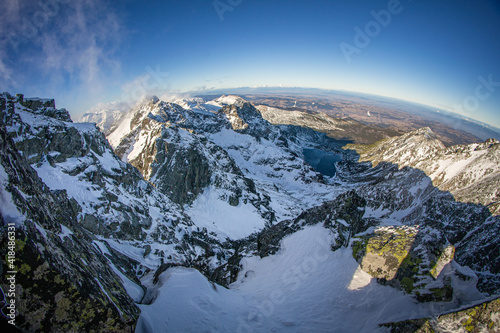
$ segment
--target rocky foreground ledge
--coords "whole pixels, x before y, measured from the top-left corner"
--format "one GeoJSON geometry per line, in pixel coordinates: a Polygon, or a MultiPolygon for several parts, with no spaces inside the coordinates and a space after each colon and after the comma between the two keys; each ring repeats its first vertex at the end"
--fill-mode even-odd
{"type": "Polygon", "coordinates": [[[393,323],[383,324],[380,326],[391,328],[391,332],[420,333],[445,332],[500,332],[500,298],[496,299],[473,307],[441,315],[436,318],[428,318],[416,319],[393,323]]]}

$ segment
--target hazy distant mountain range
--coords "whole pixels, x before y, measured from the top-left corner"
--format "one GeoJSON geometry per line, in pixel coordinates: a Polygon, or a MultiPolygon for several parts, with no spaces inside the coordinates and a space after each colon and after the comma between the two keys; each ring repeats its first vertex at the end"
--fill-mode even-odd
{"type": "Polygon", "coordinates": [[[208,98],[224,94],[232,93],[237,94],[257,104],[279,107],[290,110],[303,110],[328,114],[337,118],[342,117],[349,117],[369,125],[373,125],[385,129],[389,128],[401,134],[408,131],[428,126],[441,136],[446,145],[476,142],[474,136],[482,141],[492,137],[500,140],[500,129],[479,121],[441,109],[438,110],[429,106],[381,96],[351,92],[305,88],[260,87],[256,88],[223,89],[199,94],[208,98]],[[468,137],[464,132],[474,135],[468,137]]]}

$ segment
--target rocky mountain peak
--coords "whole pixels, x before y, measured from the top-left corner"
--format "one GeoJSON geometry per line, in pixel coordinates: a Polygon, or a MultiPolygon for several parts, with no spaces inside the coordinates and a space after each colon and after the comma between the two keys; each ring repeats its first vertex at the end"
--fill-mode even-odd
{"type": "Polygon", "coordinates": [[[159,101],[147,109],[146,111],[149,111],[146,116],[150,119],[155,121],[159,123],[165,123],[169,121],[174,123],[180,120],[178,118],[182,118],[182,113],[187,111],[177,104],[169,102],[159,101]]]}
{"type": "Polygon", "coordinates": [[[55,100],[53,99],[49,99],[35,98],[37,97],[31,98],[24,98],[24,94],[16,94],[17,100],[17,102],[30,109],[34,110],[38,109],[42,107],[48,107],[55,108],[55,100]]]}
{"type": "Polygon", "coordinates": [[[358,151],[361,155],[360,161],[370,161],[375,166],[382,161],[397,163],[400,168],[411,165],[414,162],[423,158],[428,158],[445,149],[444,144],[440,141],[435,133],[430,128],[426,127],[402,135],[382,140],[372,145],[367,146],[349,145],[347,146],[358,151]]]}
{"type": "Polygon", "coordinates": [[[256,117],[261,117],[257,110],[247,103],[240,106],[233,104],[227,105],[222,108],[218,113],[224,115],[230,123],[233,130],[243,130],[248,128],[249,124],[253,122],[256,117]]]}
{"type": "Polygon", "coordinates": [[[430,127],[424,127],[409,133],[410,134],[414,136],[417,135],[422,135],[428,140],[434,140],[438,139],[437,135],[434,133],[430,127]]]}
{"type": "Polygon", "coordinates": [[[430,149],[443,149],[445,146],[439,139],[437,135],[429,127],[425,127],[405,134],[399,137],[396,137],[392,144],[404,145],[408,146],[409,145],[423,144],[427,145],[430,149]]]}
{"type": "Polygon", "coordinates": [[[132,120],[130,124],[130,130],[137,126],[140,122],[152,112],[158,108],[158,103],[161,101],[155,96],[146,96],[141,99],[131,111],[133,115],[132,120]]]}
{"type": "Polygon", "coordinates": [[[67,122],[72,122],[69,112],[65,108],[60,109],[56,109],[54,99],[44,99],[35,97],[33,98],[24,98],[24,94],[16,94],[15,98],[5,91],[4,93],[0,94],[0,99],[4,100],[4,103],[8,103],[17,104],[17,107],[20,107],[29,112],[35,114],[43,115],[48,117],[67,122]]]}
{"type": "Polygon", "coordinates": [[[497,141],[499,140],[493,138],[489,138],[480,145],[482,147],[490,148],[495,147],[499,148],[497,147],[500,145],[500,141],[497,141]]]}
{"type": "Polygon", "coordinates": [[[161,100],[155,95],[143,95],[137,104],[137,106],[146,105],[152,105],[156,104],[161,100]]]}
{"type": "Polygon", "coordinates": [[[500,214],[500,194],[498,190],[500,183],[500,143],[493,138],[479,144],[459,145],[446,148],[432,131],[428,128],[423,128],[403,135],[384,140],[369,146],[363,146],[347,145],[360,153],[360,161],[369,161],[376,165],[381,162],[386,162],[398,165],[399,168],[409,167],[423,171],[440,190],[449,192],[454,195],[456,199],[465,202],[474,202],[488,207],[492,214],[496,215],[500,214]]]}
{"type": "Polygon", "coordinates": [[[222,95],[222,96],[214,100],[214,102],[216,102],[220,104],[221,106],[228,105],[235,105],[239,107],[243,106],[247,101],[240,97],[235,95],[222,95]]]}

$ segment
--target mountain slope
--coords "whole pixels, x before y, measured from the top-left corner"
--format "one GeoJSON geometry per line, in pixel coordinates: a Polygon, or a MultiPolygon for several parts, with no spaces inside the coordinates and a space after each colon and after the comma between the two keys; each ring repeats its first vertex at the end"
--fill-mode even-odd
{"type": "MultiPolygon", "coordinates": [[[[136,113],[149,116],[144,118],[149,125],[153,118],[156,127],[167,133],[180,128],[188,129],[184,138],[170,134],[165,137],[177,137],[176,142],[191,144],[194,133],[214,143],[235,166],[239,166],[241,173],[255,184],[257,192],[264,193],[268,198],[269,207],[275,208],[271,213],[277,221],[298,216],[301,211],[318,205],[318,199],[324,201],[329,197],[316,195],[323,188],[330,189],[333,198],[350,187],[356,187],[358,192],[367,202],[367,217],[382,219],[381,224],[398,226],[402,223],[426,226],[418,233],[422,236],[439,232],[444,247],[448,239],[457,246],[455,256],[460,263],[473,266],[479,276],[481,289],[491,292],[497,290],[496,278],[488,280],[487,271],[497,272],[498,268],[494,263],[496,235],[486,232],[495,221],[483,207],[456,203],[446,191],[441,191],[425,173],[413,168],[400,168],[387,162],[405,161],[400,166],[417,166],[426,157],[439,155],[446,149],[428,127],[399,137],[391,138],[370,146],[355,146],[362,154],[361,158],[374,160],[375,168],[353,162],[354,156],[348,152],[338,166],[339,171],[334,186],[323,186],[320,178],[297,182],[301,177],[293,176],[295,171],[301,169],[301,165],[293,166],[302,149],[315,144],[335,152],[339,144],[332,146],[326,138],[309,129],[287,125],[273,126],[263,119],[254,107],[237,96],[224,96],[206,104],[222,106],[218,112],[196,113],[173,104],[168,105],[155,99],[156,107],[150,103],[147,110],[136,113]],[[459,227],[464,225],[482,232],[468,234],[459,227]],[[469,259],[478,254],[483,258],[475,263],[469,259]],[[312,190],[317,192],[312,198],[302,193],[312,190]],[[301,193],[301,198],[293,194],[298,189],[301,193]],[[298,208],[289,204],[301,202],[298,208]],[[278,179],[287,181],[277,183],[278,179]]],[[[222,214],[230,220],[236,219],[235,215],[224,215],[228,208],[215,209],[214,190],[208,190],[212,181],[207,181],[204,195],[201,191],[187,213],[195,219],[195,223],[215,233],[233,228],[212,216],[222,214]]],[[[156,151],[170,150],[165,148],[157,149],[156,138],[154,149],[140,149],[141,153],[155,151],[151,159],[163,161],[163,156],[156,151]]],[[[279,117],[288,118],[288,111],[272,110],[279,117]]],[[[150,138],[154,132],[146,126],[140,128],[150,138]]],[[[203,164],[203,159],[197,158],[197,167],[203,164]]],[[[189,169],[181,168],[181,173],[189,173],[189,169]]],[[[481,183],[481,179],[471,182],[476,185],[481,183]]],[[[457,156],[455,160],[464,160],[464,156],[457,156]]],[[[177,154],[179,148],[169,149],[177,154]]],[[[300,118],[297,124],[306,125],[300,118]]],[[[227,180],[237,172],[232,171],[227,180]]],[[[258,228],[262,228],[264,224],[256,224],[258,228]]],[[[307,120],[314,123],[314,117],[307,120]]],[[[238,233],[239,238],[246,233],[238,233]]],[[[488,196],[481,196],[483,201],[488,196]]],[[[209,159],[210,153],[204,157],[209,159]]]]}
{"type": "MultiPolygon", "coordinates": [[[[355,259],[359,254],[354,245],[360,237],[370,237],[372,231],[379,232],[390,228],[379,226],[384,220],[367,216],[370,209],[363,198],[352,191],[339,196],[333,201],[311,209],[292,220],[284,221],[265,228],[255,239],[251,238],[243,241],[240,246],[239,272],[235,281],[229,285],[229,290],[211,286],[198,272],[181,268],[172,268],[162,273],[156,283],[151,285],[149,297],[156,299],[151,305],[140,305],[144,314],[138,322],[138,332],[146,332],[152,328],[182,330],[199,330],[205,327],[220,331],[287,331],[292,332],[315,331],[383,331],[377,325],[409,317],[427,317],[450,311],[466,304],[477,303],[485,297],[474,288],[478,278],[470,270],[459,265],[451,258],[437,260],[436,267],[425,281],[423,271],[419,276],[426,285],[421,287],[420,302],[415,302],[414,293],[397,284],[399,280],[408,281],[403,278],[387,281],[376,279],[362,268],[355,259]]],[[[419,246],[413,246],[414,260],[429,258],[433,255],[440,256],[440,252],[433,253],[437,244],[446,244],[446,240],[438,240],[435,230],[420,228],[419,246]]],[[[397,272],[402,275],[404,268],[398,267],[397,272]]],[[[383,259],[395,258],[396,252],[383,259]]],[[[410,266],[410,273],[414,268],[421,269],[417,266],[410,266]]],[[[416,275],[406,274],[408,280],[416,275]]]]}
{"type": "Polygon", "coordinates": [[[382,161],[396,164],[401,168],[408,166],[421,170],[430,177],[434,185],[441,190],[450,192],[459,201],[477,203],[488,207],[493,214],[500,215],[500,142],[494,139],[490,139],[481,144],[459,145],[446,148],[429,128],[424,128],[395,138],[387,139],[367,147],[355,146],[348,145],[347,148],[354,149],[360,153],[360,161],[369,161],[376,165],[382,161]]]}
{"type": "MultiPolygon", "coordinates": [[[[0,243],[2,259],[8,258],[9,243],[15,238],[15,259],[12,267],[2,260],[2,289],[8,291],[7,278],[15,277],[16,324],[21,330],[30,332],[51,331],[85,331],[107,332],[115,330],[122,331],[132,331],[140,311],[124,289],[121,277],[114,272],[108,264],[108,260],[93,244],[96,238],[78,223],[77,215],[80,206],[68,197],[65,191],[50,191],[29,165],[24,157],[18,154],[15,144],[8,135],[2,119],[0,118],[0,165],[1,197],[2,204],[0,217],[2,228],[0,243]],[[11,234],[7,237],[7,224],[15,227],[15,237],[11,234]],[[16,274],[8,273],[17,270],[16,274]]],[[[0,106],[5,107],[5,100],[0,99],[0,106]]]]}

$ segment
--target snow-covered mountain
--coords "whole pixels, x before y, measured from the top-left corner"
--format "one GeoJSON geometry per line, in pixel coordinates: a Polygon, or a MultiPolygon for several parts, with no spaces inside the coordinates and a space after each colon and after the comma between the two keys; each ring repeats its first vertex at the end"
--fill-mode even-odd
{"type": "MultiPolygon", "coordinates": [[[[135,167],[118,159],[104,136],[93,123],[73,123],[65,110],[57,110],[53,100],[37,105],[19,95],[14,97],[4,92],[1,96],[2,124],[5,139],[1,146],[18,161],[15,165],[7,154],[2,162],[4,170],[2,180],[2,216],[5,223],[16,221],[22,236],[32,240],[29,251],[18,253],[17,267],[25,267],[17,277],[22,281],[29,280],[37,265],[47,261],[68,285],[61,286],[75,289],[83,294],[81,302],[112,293],[120,297],[110,299],[117,312],[118,319],[125,314],[124,320],[117,321],[117,327],[134,326],[139,312],[133,301],[141,301],[144,291],[139,278],[151,271],[155,271],[163,263],[196,267],[208,275],[213,274],[217,267],[225,265],[234,252],[231,246],[220,242],[205,229],[195,226],[182,207],[145,180],[135,167]],[[86,253],[96,257],[100,266],[104,265],[107,271],[101,274],[95,273],[103,268],[90,266],[86,253]],[[45,209],[48,218],[37,215],[38,209],[45,209]],[[89,267],[82,279],[79,266],[89,267]],[[33,263],[30,255],[41,256],[37,263],[33,263]],[[71,287],[71,281],[76,279],[80,285],[71,287]],[[30,182],[23,176],[28,172],[30,182]],[[40,194],[34,198],[32,192],[40,194]]],[[[40,321],[51,321],[50,311],[37,318],[32,312],[37,310],[30,305],[22,310],[25,330],[38,331],[40,321]]],[[[32,297],[53,297],[41,290],[32,297]]],[[[52,323],[56,329],[66,323],[66,319],[52,323]]],[[[69,319],[79,323],[78,315],[74,314],[69,319]]],[[[33,287],[30,281],[26,286],[33,287]]]]}
{"type": "MultiPolygon", "coordinates": [[[[157,331],[354,331],[359,332],[386,331],[380,324],[407,329],[429,321],[406,322],[410,319],[429,318],[457,310],[461,317],[446,317],[446,327],[465,326],[480,330],[500,326],[498,312],[481,313],[481,317],[463,315],[463,309],[488,301],[500,293],[499,217],[491,214],[496,177],[498,142],[490,140],[482,144],[445,148],[428,128],[382,141],[374,145],[342,148],[344,144],[312,129],[326,131],[337,122],[334,118],[307,115],[253,105],[237,96],[225,96],[209,101],[197,98],[165,102],[155,97],[145,98],[129,110],[99,110],[84,117],[98,124],[72,123],[67,110],[55,108],[54,100],[29,99],[4,93],[0,95],[1,179],[2,221],[16,223],[19,242],[16,266],[21,300],[18,310],[22,331],[75,330],[152,332],[157,331]],[[459,194],[474,191],[474,200],[459,194]],[[48,311],[38,313],[41,303],[48,311]]],[[[6,227],[1,239],[3,260],[8,241],[6,227]]],[[[482,308],[495,308],[495,301],[482,308]]],[[[6,261],[1,276],[6,277],[6,261]]]]}
{"type": "Polygon", "coordinates": [[[248,232],[238,231],[238,237],[243,237],[259,230],[266,224],[291,216],[322,201],[331,199],[339,192],[337,187],[333,187],[303,159],[303,148],[316,148],[346,154],[337,143],[324,135],[299,127],[284,126],[276,127],[264,120],[256,108],[239,97],[224,96],[208,103],[185,104],[186,108],[172,102],[163,102],[156,98],[144,101],[113,125],[107,136],[117,155],[137,168],[145,178],[178,204],[188,205],[186,213],[200,225],[216,233],[222,231],[227,236],[233,236],[228,230],[240,229],[248,232]],[[234,227],[229,222],[244,217],[246,222],[234,227]],[[218,105],[217,111],[213,110],[213,105],[218,105]]]}
{"type": "Polygon", "coordinates": [[[87,123],[94,123],[100,128],[103,133],[107,133],[107,132],[115,122],[125,114],[131,107],[130,103],[122,102],[114,102],[110,103],[102,103],[95,106],[88,110],[82,115],[75,120],[76,122],[87,123]]]}
{"type": "Polygon", "coordinates": [[[446,148],[429,128],[424,128],[417,131],[411,132],[399,137],[387,139],[371,146],[349,146],[355,149],[361,154],[360,161],[370,161],[375,165],[383,161],[397,164],[400,168],[409,167],[421,170],[432,180],[433,185],[443,191],[448,191],[459,201],[477,203],[488,207],[492,213],[496,215],[500,214],[500,141],[493,139],[489,139],[482,143],[466,145],[459,145],[446,148]]]}

